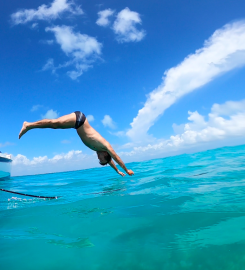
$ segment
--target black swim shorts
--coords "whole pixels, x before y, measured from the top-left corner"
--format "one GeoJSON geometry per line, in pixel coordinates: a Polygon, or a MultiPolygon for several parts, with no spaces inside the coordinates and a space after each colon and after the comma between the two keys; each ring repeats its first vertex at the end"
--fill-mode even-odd
{"type": "Polygon", "coordinates": [[[78,111],[73,112],[76,114],[76,120],[75,127],[73,128],[77,129],[84,124],[84,123],[86,119],[86,117],[82,112],[78,111]]]}

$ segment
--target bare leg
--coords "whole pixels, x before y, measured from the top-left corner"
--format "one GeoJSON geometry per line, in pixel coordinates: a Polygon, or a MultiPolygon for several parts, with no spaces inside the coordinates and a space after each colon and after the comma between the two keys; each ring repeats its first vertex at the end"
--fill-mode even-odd
{"type": "Polygon", "coordinates": [[[19,134],[19,139],[28,131],[32,129],[39,128],[44,128],[61,129],[65,129],[74,128],[76,121],[76,117],[75,113],[71,113],[71,114],[63,116],[59,118],[55,119],[44,119],[39,121],[33,122],[24,122],[21,130],[19,134]]]}

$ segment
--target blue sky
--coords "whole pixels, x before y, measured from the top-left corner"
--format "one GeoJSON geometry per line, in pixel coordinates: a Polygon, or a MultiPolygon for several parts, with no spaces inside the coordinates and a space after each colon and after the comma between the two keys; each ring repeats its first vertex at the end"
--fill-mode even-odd
{"type": "Polygon", "coordinates": [[[83,145],[74,130],[31,130],[19,141],[18,137],[23,121],[35,121],[46,117],[53,118],[79,110],[83,111],[91,121],[91,125],[99,131],[113,146],[125,162],[136,161],[182,153],[203,150],[215,147],[245,143],[245,68],[245,2],[240,0],[220,1],[203,0],[197,1],[94,1],[44,0],[32,1],[31,0],[1,2],[0,33],[0,51],[1,55],[0,70],[0,96],[1,100],[0,115],[1,130],[0,137],[0,150],[13,155],[13,175],[41,173],[79,169],[98,166],[98,162],[94,153],[83,145]]]}

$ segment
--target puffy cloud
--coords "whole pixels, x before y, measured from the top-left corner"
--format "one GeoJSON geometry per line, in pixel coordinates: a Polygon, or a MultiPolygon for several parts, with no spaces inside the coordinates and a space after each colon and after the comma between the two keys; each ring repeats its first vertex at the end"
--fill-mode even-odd
{"type": "Polygon", "coordinates": [[[72,150],[67,153],[58,154],[50,158],[46,157],[48,156],[43,156],[35,157],[32,159],[28,159],[26,156],[19,154],[17,156],[13,156],[12,169],[12,175],[21,175],[32,174],[52,172],[63,171],[73,170],[77,170],[90,167],[94,165],[96,160],[93,155],[88,156],[84,154],[79,150],[72,150]]]}
{"type": "Polygon", "coordinates": [[[54,67],[53,59],[49,59],[45,66],[44,65],[43,70],[51,69],[54,73],[56,69],[70,66],[71,65],[75,66],[75,70],[69,71],[68,74],[72,79],[76,79],[84,73],[88,68],[92,67],[91,62],[92,64],[95,60],[101,53],[102,44],[98,42],[95,38],[84,34],[77,33],[73,31],[72,27],[66,26],[65,25],[61,26],[47,27],[46,30],[54,33],[57,42],[61,47],[62,51],[71,59],[64,64],[57,67],[54,67]]]}
{"type": "Polygon", "coordinates": [[[56,38],[57,43],[61,46],[61,48],[67,55],[72,54],[73,57],[78,59],[86,57],[94,53],[99,54],[100,54],[102,44],[98,43],[96,39],[85,34],[75,33],[73,31],[71,27],[63,25],[63,26],[46,27],[46,31],[50,31],[54,33],[56,38]]]}
{"type": "MultiPolygon", "coordinates": [[[[143,108],[138,111],[138,115],[134,118],[131,124],[131,128],[126,134],[133,140],[139,140],[139,134],[142,141],[143,140],[148,138],[147,133],[150,127],[155,123],[159,116],[163,114],[166,109],[176,102],[179,98],[203,86],[218,76],[235,68],[242,67],[245,63],[245,21],[238,21],[226,25],[222,28],[214,32],[214,33],[204,44],[203,48],[199,49],[195,53],[188,56],[177,66],[172,68],[165,72],[165,76],[161,85],[160,85],[153,91],[149,95],[145,103],[143,108]]],[[[192,117],[201,117],[197,115],[192,115],[192,117]]]]}
{"type": "Polygon", "coordinates": [[[47,156],[43,156],[35,157],[31,160],[26,157],[26,156],[19,154],[18,155],[13,157],[13,166],[20,165],[36,165],[46,163],[56,163],[61,160],[71,160],[74,158],[78,157],[82,157],[85,155],[82,155],[82,151],[78,150],[72,150],[67,153],[64,153],[56,155],[52,158],[50,160],[47,156]]]}
{"type": "Polygon", "coordinates": [[[144,38],[145,34],[145,30],[139,30],[136,28],[136,24],[141,24],[141,19],[139,13],[131,11],[130,9],[126,7],[126,8],[119,12],[115,21],[112,28],[117,36],[117,40],[120,42],[136,42],[140,41],[144,38]]]}
{"type": "Polygon", "coordinates": [[[87,115],[86,117],[89,122],[93,122],[95,120],[93,115],[87,115]]]}
{"type": "Polygon", "coordinates": [[[110,22],[108,18],[114,14],[114,11],[110,9],[105,9],[105,10],[98,12],[98,17],[99,17],[96,22],[96,24],[100,25],[101,26],[105,26],[109,25],[110,22]]]}
{"type": "Polygon", "coordinates": [[[76,151],[72,150],[72,151],[67,152],[69,153],[56,155],[49,161],[54,162],[56,162],[63,159],[66,160],[71,160],[74,156],[78,156],[81,155],[82,151],[78,150],[76,151]]]}
{"type": "Polygon", "coordinates": [[[240,101],[228,101],[223,104],[214,104],[211,109],[211,111],[208,115],[208,120],[205,122],[204,116],[200,115],[197,111],[193,112],[189,112],[188,123],[183,124],[183,132],[174,136],[170,136],[169,140],[159,140],[157,142],[142,146],[134,146],[132,151],[128,153],[124,153],[124,155],[139,156],[140,154],[144,154],[155,156],[159,154],[168,154],[175,151],[182,152],[184,149],[199,148],[205,144],[208,149],[212,144],[212,147],[223,146],[228,142],[239,143],[245,143],[245,100],[240,101]]]}
{"type": "Polygon", "coordinates": [[[206,142],[229,139],[230,138],[236,138],[245,135],[245,99],[239,102],[229,101],[223,104],[214,104],[209,115],[208,121],[205,121],[203,116],[202,116],[197,112],[188,112],[190,116],[188,118],[191,122],[185,124],[184,131],[181,135],[171,136],[169,144],[176,147],[184,145],[192,144],[196,144],[202,142],[206,142]]]}
{"type": "Polygon", "coordinates": [[[34,165],[42,163],[46,161],[48,161],[48,160],[47,156],[39,157],[34,157],[33,160],[29,160],[26,156],[19,154],[15,157],[13,157],[13,166],[21,164],[22,165],[34,165]]]}
{"type": "Polygon", "coordinates": [[[51,109],[47,111],[46,114],[41,116],[43,120],[44,119],[54,119],[58,118],[58,114],[57,111],[55,111],[51,109]]]}
{"type": "Polygon", "coordinates": [[[116,124],[115,123],[109,115],[105,115],[102,121],[102,122],[105,127],[110,127],[108,128],[114,129],[116,128],[116,124]]]}
{"type": "Polygon", "coordinates": [[[16,12],[11,15],[12,22],[16,25],[20,24],[24,24],[31,21],[36,20],[53,20],[59,18],[60,15],[65,12],[70,12],[71,14],[78,15],[83,14],[83,13],[82,9],[78,6],[75,5],[72,1],[64,0],[54,0],[51,4],[50,6],[44,5],[39,6],[37,9],[23,9],[16,12]]]}

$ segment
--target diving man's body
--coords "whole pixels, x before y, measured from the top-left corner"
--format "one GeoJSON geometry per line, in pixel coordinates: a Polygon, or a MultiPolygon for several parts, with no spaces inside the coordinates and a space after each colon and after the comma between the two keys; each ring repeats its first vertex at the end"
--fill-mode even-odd
{"type": "Polygon", "coordinates": [[[65,129],[71,128],[75,128],[79,136],[85,145],[91,149],[97,152],[97,155],[101,165],[105,165],[108,163],[119,175],[125,176],[125,174],[119,171],[116,166],[112,159],[112,158],[124,169],[127,174],[132,175],[134,174],[132,170],[128,170],[125,165],[121,159],[116,153],[110,144],[92,127],[90,125],[84,114],[80,112],[76,111],[76,112],[61,117],[57,119],[45,119],[32,123],[28,122],[24,122],[21,130],[19,135],[19,139],[28,131],[32,129],[39,128],[65,129]]]}

